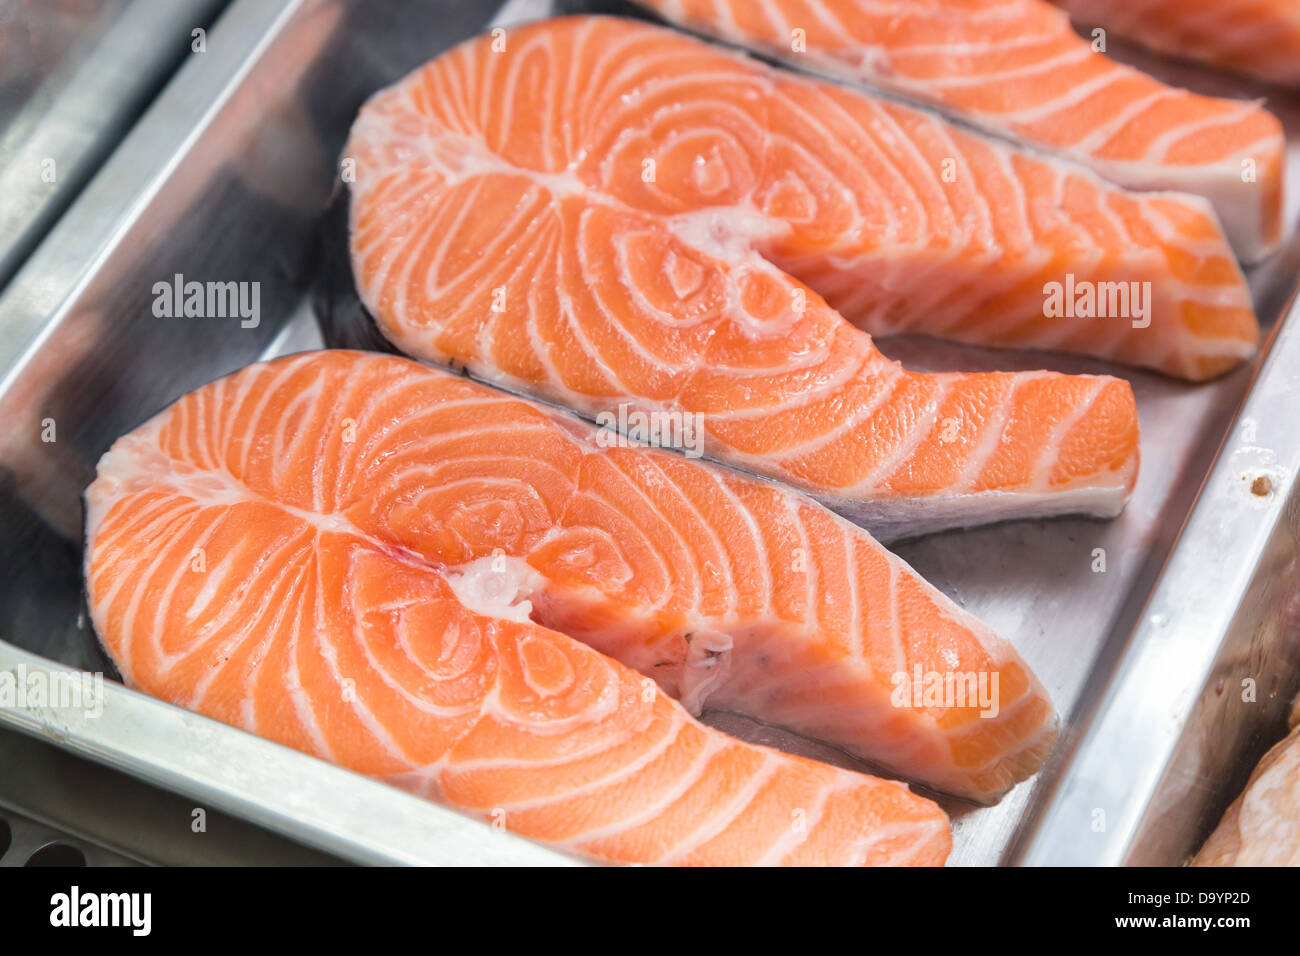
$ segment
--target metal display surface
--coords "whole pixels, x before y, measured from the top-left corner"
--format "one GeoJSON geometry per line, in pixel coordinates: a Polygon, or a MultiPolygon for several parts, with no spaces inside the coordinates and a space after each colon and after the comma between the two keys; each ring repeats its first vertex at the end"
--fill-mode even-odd
{"type": "Polygon", "coordinates": [[[0,197],[0,288],[131,124],[149,97],[161,87],[193,41],[192,31],[205,29],[225,0],[84,0],[76,4],[17,0],[0,7],[0,197]]]}

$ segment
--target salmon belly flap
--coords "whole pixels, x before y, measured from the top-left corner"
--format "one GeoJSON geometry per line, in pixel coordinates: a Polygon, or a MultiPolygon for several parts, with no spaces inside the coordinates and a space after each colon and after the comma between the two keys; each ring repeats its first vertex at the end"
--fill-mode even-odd
{"type": "MultiPolygon", "coordinates": [[[[939,110],[991,134],[1086,167],[1111,182],[1134,189],[1193,193],[1211,202],[1239,258],[1252,263],[1271,253],[1281,241],[1286,146],[1281,122],[1257,101],[1205,96],[1171,86],[1107,56],[1104,33],[1088,39],[1075,32],[1066,14],[1043,0],[833,0],[637,0],[641,5],[678,25],[774,57],[786,65],[884,91],[939,110]]],[[[1296,77],[1300,14],[1292,0],[1159,0],[1155,3],[1126,0],[1062,0],[1070,11],[1143,44],[1195,22],[1244,54],[1246,48],[1290,45],[1290,71],[1296,77]],[[1270,22],[1279,29],[1266,38],[1270,22]]],[[[1165,49],[1196,48],[1198,44],[1166,40],[1165,49]]]]}
{"type": "Polygon", "coordinates": [[[725,707],[829,741],[920,783],[987,802],[1037,769],[1054,740],[1057,719],[1042,686],[1012,649],[861,531],[796,492],[661,450],[602,447],[591,424],[395,356],[327,350],[254,365],[190,394],[112,446],[87,492],[86,579],[93,626],[128,685],[591,858],[642,863],[942,864],[951,843],[945,814],[903,785],[744,743],[697,722],[694,712],[725,707]]]}

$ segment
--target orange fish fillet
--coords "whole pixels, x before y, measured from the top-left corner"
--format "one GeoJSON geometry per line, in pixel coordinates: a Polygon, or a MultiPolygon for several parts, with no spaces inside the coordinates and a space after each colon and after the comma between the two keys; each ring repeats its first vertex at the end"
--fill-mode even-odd
{"type": "Polygon", "coordinates": [[[1080,24],[1102,27],[1121,37],[1161,53],[1204,62],[1272,83],[1300,88],[1300,5],[1293,0],[1052,0],[1080,24]]]}
{"type": "Polygon", "coordinates": [[[943,813],[905,787],[745,744],[698,724],[655,681],[692,708],[729,708],[820,737],[937,787],[988,801],[1036,769],[1052,744],[1057,720],[1043,688],[1012,649],[862,532],[794,492],[665,451],[602,447],[591,424],[397,357],[334,350],[254,365],[190,394],[112,446],[88,491],[86,578],[94,628],[128,683],[169,701],[481,815],[528,835],[601,858],[641,862],[938,863],[950,846],[943,813]]]}
{"type": "MultiPolygon", "coordinates": [[[[1166,85],[1139,71],[1110,59],[1072,29],[1066,15],[1041,0],[739,0],[637,0],[669,20],[776,57],[795,66],[871,85],[937,108],[995,134],[1084,165],[1111,182],[1139,190],[1185,191],[1211,201],[1237,254],[1246,261],[1256,261],[1275,249],[1282,236],[1285,143],[1281,123],[1256,102],[1207,97],[1166,85]]],[[[1164,22],[1182,22],[1183,0],[1162,0],[1164,22]]],[[[1141,0],[1116,0],[1117,20],[1144,6],[1141,0]]],[[[1241,5],[1221,2],[1223,21],[1236,16],[1225,8],[1241,5]]]]}
{"type": "Polygon", "coordinates": [[[499,54],[484,37],[456,48],[372,99],[361,111],[346,151],[357,171],[351,199],[352,257],[360,295],[386,337],[408,355],[469,369],[478,377],[563,404],[589,417],[635,409],[700,416],[707,455],[800,487],[884,537],[1033,514],[1118,514],[1137,475],[1138,425],[1131,388],[1115,378],[1046,373],[922,375],[902,370],[807,286],[774,266],[764,254],[830,295],[848,314],[877,329],[922,331],[986,343],[1067,348],[1148,364],[1197,378],[1221,371],[1251,351],[1257,330],[1239,274],[1208,213],[1193,199],[1134,197],[958,132],[939,121],[820,83],[785,78],[737,56],[632,20],[593,17],[553,20],[512,31],[499,54]],[[1148,329],[1126,319],[1044,318],[1044,283],[1071,270],[1083,279],[1143,279],[1156,290],[1148,329]],[[943,156],[961,156],[958,182],[945,185],[937,174],[943,156]]]}

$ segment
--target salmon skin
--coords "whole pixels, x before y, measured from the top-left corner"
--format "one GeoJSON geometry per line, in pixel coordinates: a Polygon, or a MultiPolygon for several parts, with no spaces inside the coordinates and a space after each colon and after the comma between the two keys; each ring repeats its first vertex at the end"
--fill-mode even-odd
{"type": "MultiPolygon", "coordinates": [[[[1258,262],[1281,242],[1286,143],[1280,121],[1257,102],[1208,97],[1173,87],[1104,55],[1104,42],[1093,43],[1073,31],[1066,15],[1043,0],[770,0],[637,0],[643,6],[690,29],[763,52],[793,66],[881,89],[938,109],[993,134],[1086,166],[1107,180],[1132,189],[1195,193],[1211,201],[1239,258],[1258,262]]],[[[1168,21],[1182,21],[1183,0],[1169,0],[1159,5],[1168,21]]],[[[1112,6],[1131,12],[1145,4],[1118,0],[1112,6]]]]}
{"type": "Polygon", "coordinates": [[[728,708],[823,739],[935,787],[987,802],[1036,769],[1054,741],[1056,718],[1047,695],[1016,652],[863,532],[793,491],[678,455],[641,447],[607,447],[591,424],[403,358],[341,350],[302,354],[248,367],[184,397],[110,448],[87,492],[87,597],[96,632],[128,685],[583,854],[629,862],[940,863],[950,848],[944,813],[903,786],[742,743],[696,722],[687,711],[728,708]]]}
{"type": "Polygon", "coordinates": [[[867,324],[1009,345],[1060,346],[1162,365],[1198,377],[1220,371],[1250,352],[1257,330],[1235,265],[1198,200],[1136,198],[952,130],[940,121],[820,83],[781,77],[747,59],[633,20],[578,16],[511,30],[500,54],[486,37],[459,46],[368,101],[354,125],[346,155],[356,168],[350,201],[352,264],[361,300],[385,338],[407,355],[469,371],[478,379],[571,408],[589,418],[685,414],[699,420],[704,455],[802,488],[885,539],[1016,517],[1077,513],[1111,517],[1121,511],[1138,473],[1138,422],[1131,387],[1116,378],[1047,372],[918,375],[887,359],[814,291],[758,251],[830,293],[867,324]],[[1148,276],[1159,289],[1149,327],[1136,330],[1128,319],[1044,318],[1043,282],[1070,269],[1086,284],[1100,276],[1148,276]],[[964,157],[964,183],[948,195],[914,163],[905,179],[896,163],[931,147],[964,157]],[[1185,247],[1127,246],[1117,226],[1131,213],[1135,230],[1189,230],[1185,247]],[[1038,230],[1016,235],[1014,203],[1040,211],[1079,200],[1068,221],[1046,213],[1038,230]],[[977,225],[980,205],[1006,189],[1016,193],[1003,214],[977,225]],[[837,142],[812,117],[842,118],[837,142]],[[1107,252],[1093,242],[1094,228],[1119,244],[1107,252]],[[1174,287],[1199,301],[1169,302],[1174,287]],[[1192,291],[1216,274],[1223,284],[1192,291]]]}
{"type": "Polygon", "coordinates": [[[1300,88],[1300,5],[1293,0],[1052,0],[1080,24],[1092,27],[1099,26],[1118,36],[1159,53],[1206,63],[1269,83],[1300,88]]]}

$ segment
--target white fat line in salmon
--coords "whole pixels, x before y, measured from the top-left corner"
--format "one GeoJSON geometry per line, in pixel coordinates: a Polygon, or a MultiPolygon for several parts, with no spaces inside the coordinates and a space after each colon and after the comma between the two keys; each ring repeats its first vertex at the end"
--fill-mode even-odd
{"type": "Polygon", "coordinates": [[[52,894],[51,899],[50,925],[54,927],[129,927],[134,936],[148,936],[151,931],[151,893],[145,892],[100,893],[88,892],[83,894],[77,885],[72,885],[69,892],[52,894]]]}
{"type": "Polygon", "coordinates": [[[920,663],[914,665],[911,676],[905,671],[898,671],[891,675],[891,705],[897,708],[949,709],[956,708],[977,707],[981,718],[996,718],[1000,712],[999,695],[999,673],[995,671],[926,671],[920,663]]]}
{"type": "Polygon", "coordinates": [[[40,670],[29,672],[25,665],[19,664],[12,670],[0,671],[0,710],[23,710],[30,709],[82,711],[88,718],[98,718],[103,712],[103,673],[50,671],[40,670]]]}
{"type": "Polygon", "coordinates": [[[645,446],[674,449],[691,458],[703,457],[705,429],[703,413],[661,410],[644,411],[630,408],[627,403],[618,405],[617,412],[603,411],[594,416],[598,429],[595,435],[595,442],[600,448],[645,446]]]}
{"type": "Polygon", "coordinates": [[[154,295],[153,316],[160,318],[239,318],[241,328],[250,329],[257,328],[260,323],[260,281],[186,281],[182,273],[175,273],[171,282],[160,281],[151,286],[154,295]]]}
{"type": "Polygon", "coordinates": [[[1067,273],[1063,282],[1049,282],[1044,285],[1044,316],[1048,318],[1130,318],[1134,329],[1144,329],[1151,325],[1151,281],[1097,282],[1076,279],[1074,273],[1067,273]]]}

